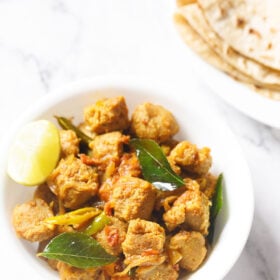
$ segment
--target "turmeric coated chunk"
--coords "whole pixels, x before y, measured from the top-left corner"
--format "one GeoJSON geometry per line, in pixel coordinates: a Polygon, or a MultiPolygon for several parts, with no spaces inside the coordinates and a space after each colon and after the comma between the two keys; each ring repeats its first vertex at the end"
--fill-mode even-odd
{"type": "Polygon", "coordinates": [[[138,138],[142,138],[151,139],[156,141],[160,143],[170,140],[170,138],[178,132],[179,128],[177,123],[173,115],[167,110],[160,105],[156,105],[149,103],[145,103],[138,106],[135,110],[132,115],[131,126],[132,133],[136,135],[138,138]]]}
{"type": "Polygon", "coordinates": [[[160,255],[163,251],[165,240],[165,232],[163,228],[159,224],[149,221],[138,219],[130,220],[127,233],[126,238],[122,245],[124,254],[127,259],[128,259],[134,256],[142,257],[148,255],[160,255]]]}
{"type": "Polygon", "coordinates": [[[54,235],[55,231],[54,225],[49,225],[43,222],[45,219],[53,216],[53,213],[48,204],[41,199],[37,198],[28,202],[18,205],[14,208],[12,218],[14,227],[16,232],[19,237],[27,240],[33,242],[40,242],[46,240],[50,238],[54,235]]]}
{"type": "Polygon", "coordinates": [[[92,268],[82,269],[71,266],[63,262],[59,261],[57,265],[57,268],[60,275],[60,279],[63,280],[96,280],[103,279],[99,277],[102,273],[102,270],[99,268],[92,268]]]}
{"type": "Polygon", "coordinates": [[[111,223],[105,226],[101,231],[97,233],[95,237],[96,239],[101,245],[109,254],[117,256],[121,253],[122,253],[122,249],[121,245],[122,243],[125,239],[127,228],[127,223],[124,222],[115,217],[110,217],[111,221],[111,223]]]}
{"type": "Polygon", "coordinates": [[[189,189],[180,196],[176,200],[170,210],[166,211],[163,216],[165,222],[168,229],[171,230],[175,229],[179,225],[184,228],[200,232],[204,235],[208,235],[209,219],[209,212],[210,202],[206,196],[202,192],[197,189],[189,189]]]}
{"type": "Polygon", "coordinates": [[[67,157],[66,159],[61,159],[58,165],[54,171],[50,175],[47,182],[52,191],[56,194],[58,198],[62,203],[65,208],[75,209],[80,207],[97,193],[98,189],[98,174],[96,169],[83,163],[80,159],[76,158],[72,155],[67,157]]]}
{"type": "Polygon", "coordinates": [[[210,154],[210,149],[206,147],[202,148],[203,149],[198,149],[196,145],[191,143],[187,141],[183,141],[176,145],[172,150],[168,158],[170,162],[172,167],[175,165],[181,168],[182,170],[199,175],[205,175],[211,167],[212,162],[212,158],[210,154]]]}
{"type": "Polygon", "coordinates": [[[120,176],[126,176],[139,177],[141,173],[141,169],[140,164],[137,157],[135,153],[126,153],[122,156],[120,164],[118,168],[118,172],[120,176]]]}
{"type": "Polygon", "coordinates": [[[129,141],[129,137],[122,134],[118,131],[116,131],[96,136],[94,139],[89,145],[92,150],[92,155],[94,159],[97,163],[101,165],[106,166],[108,165],[110,161],[119,162],[123,152],[123,144],[128,142],[129,141]]]}
{"type": "Polygon", "coordinates": [[[176,269],[171,265],[167,263],[162,263],[164,264],[149,266],[144,266],[137,268],[136,273],[136,278],[139,280],[158,280],[162,279],[167,280],[177,280],[179,275],[176,269]]]}
{"type": "Polygon", "coordinates": [[[125,100],[123,96],[118,96],[120,97],[106,98],[102,99],[98,101],[94,104],[85,108],[84,113],[84,118],[86,123],[91,130],[99,134],[120,130],[126,130],[129,126],[128,111],[127,106],[125,100]]]}
{"type": "Polygon", "coordinates": [[[61,130],[59,131],[60,135],[61,151],[63,157],[73,154],[76,155],[79,153],[79,144],[80,140],[78,138],[76,134],[73,130],[61,130]]]}
{"type": "Polygon", "coordinates": [[[197,181],[198,182],[200,186],[200,190],[211,200],[215,192],[216,188],[217,181],[217,177],[210,173],[209,173],[205,175],[206,176],[202,178],[198,178],[197,181]]]}
{"type": "Polygon", "coordinates": [[[193,231],[191,232],[181,231],[172,237],[171,236],[169,247],[171,251],[174,250],[178,252],[182,256],[179,262],[179,266],[189,271],[195,271],[201,264],[205,258],[207,251],[205,244],[205,238],[201,233],[193,231]]]}
{"type": "Polygon", "coordinates": [[[156,192],[152,185],[148,182],[139,178],[124,176],[119,179],[113,186],[113,190],[111,199],[112,206],[114,209],[114,215],[120,219],[127,221],[138,218],[145,219],[149,219],[153,209],[155,201],[156,196],[156,192]]]}

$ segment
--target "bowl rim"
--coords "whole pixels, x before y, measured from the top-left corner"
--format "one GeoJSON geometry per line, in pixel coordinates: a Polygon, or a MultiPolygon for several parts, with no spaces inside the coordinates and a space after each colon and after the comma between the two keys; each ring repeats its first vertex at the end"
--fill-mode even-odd
{"type": "MultiPolygon", "coordinates": [[[[176,89],[176,84],[175,86],[165,82],[160,82],[147,78],[139,78],[124,76],[98,76],[98,77],[82,79],[69,83],[50,92],[48,95],[44,96],[24,112],[21,115],[12,125],[6,137],[2,138],[0,149],[4,150],[8,147],[12,137],[20,124],[29,119],[33,119],[40,114],[41,108],[49,108],[62,101],[70,98],[82,92],[92,91],[104,87],[134,89],[144,91],[150,91],[157,96],[162,96],[165,98],[170,98],[169,94],[171,89],[176,89]]],[[[243,234],[237,245],[233,249],[227,262],[227,266],[221,268],[217,279],[222,279],[230,270],[237,261],[243,250],[249,236],[252,225],[254,213],[254,195],[250,171],[246,161],[243,155],[242,150],[234,135],[226,124],[216,115],[212,117],[220,122],[230,135],[230,137],[234,139],[241,153],[243,160],[242,164],[248,176],[247,180],[250,184],[248,185],[249,189],[247,193],[248,197],[248,207],[243,218],[246,222],[242,230],[243,234]]],[[[4,176],[5,160],[5,156],[0,159],[0,165],[1,169],[0,176],[0,182],[4,176]]],[[[177,101],[186,98],[178,95],[171,97],[177,101]]],[[[182,85],[178,85],[178,90],[182,91],[182,85]]],[[[2,212],[4,210],[3,203],[0,203],[2,212]]],[[[0,226],[5,223],[0,218],[0,226]]],[[[206,110],[207,106],[201,106],[206,110]]]]}

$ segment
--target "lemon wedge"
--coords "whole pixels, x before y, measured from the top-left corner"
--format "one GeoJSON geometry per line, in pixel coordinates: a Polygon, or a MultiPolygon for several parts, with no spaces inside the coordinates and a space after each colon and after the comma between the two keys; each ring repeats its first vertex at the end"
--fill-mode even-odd
{"type": "Polygon", "coordinates": [[[17,183],[28,186],[35,186],[45,181],[55,167],[59,159],[61,146],[60,145],[60,141],[59,132],[55,125],[49,121],[45,120],[39,120],[37,121],[31,122],[21,128],[11,146],[8,157],[7,173],[17,183]]]}

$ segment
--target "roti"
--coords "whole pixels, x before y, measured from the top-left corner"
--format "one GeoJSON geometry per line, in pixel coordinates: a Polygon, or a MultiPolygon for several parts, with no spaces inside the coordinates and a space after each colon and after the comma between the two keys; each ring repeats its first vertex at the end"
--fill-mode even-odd
{"type": "Polygon", "coordinates": [[[251,77],[260,86],[275,90],[280,90],[280,71],[277,71],[263,65],[249,58],[248,58],[234,50],[231,46],[224,41],[213,31],[211,27],[206,20],[203,13],[198,4],[194,3],[180,8],[179,12],[189,23],[192,27],[208,44],[222,59],[235,68],[247,76],[251,77]]]}
{"type": "Polygon", "coordinates": [[[234,67],[232,67],[227,63],[212,50],[199,35],[190,25],[186,19],[180,14],[175,14],[174,19],[175,25],[182,38],[187,45],[202,58],[210,64],[222,71],[233,76],[234,78],[244,82],[253,82],[250,78],[240,74],[234,67]]]}
{"type": "Polygon", "coordinates": [[[208,45],[200,36],[191,26],[185,18],[178,12],[174,17],[175,25],[179,33],[186,44],[203,59],[210,64],[229,75],[257,92],[262,95],[276,100],[280,100],[280,93],[276,91],[269,89],[264,88],[260,85],[256,84],[256,82],[251,78],[241,73],[236,69],[229,64],[224,61],[218,54],[211,49],[208,45]]]}
{"type": "Polygon", "coordinates": [[[205,16],[211,27],[228,45],[245,56],[276,70],[280,70],[280,19],[279,15],[280,5],[280,1],[248,0],[198,0],[198,2],[203,11],[205,16]]]}

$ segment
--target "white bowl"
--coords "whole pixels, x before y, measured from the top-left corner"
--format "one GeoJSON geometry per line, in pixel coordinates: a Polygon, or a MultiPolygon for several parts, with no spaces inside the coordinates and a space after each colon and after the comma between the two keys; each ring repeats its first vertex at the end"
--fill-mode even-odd
{"type": "Polygon", "coordinates": [[[1,255],[1,267],[3,275],[10,275],[9,279],[27,279],[31,280],[46,279],[50,280],[59,279],[58,274],[47,266],[45,262],[36,257],[36,246],[17,238],[14,232],[11,222],[11,214],[14,206],[31,198],[34,188],[20,186],[12,181],[6,174],[6,161],[9,145],[15,133],[22,124],[35,119],[49,119],[55,122],[54,115],[73,116],[76,123],[82,120],[84,106],[92,103],[99,98],[120,95],[125,95],[130,113],[137,104],[147,101],[163,105],[174,114],[180,125],[180,131],[176,138],[180,140],[187,139],[195,143],[199,146],[208,146],[212,149],[213,163],[212,170],[215,174],[224,173],[224,206],[217,219],[216,232],[213,249],[204,264],[195,273],[181,279],[201,280],[210,279],[222,279],[227,273],[236,261],[244,247],[251,227],[253,214],[253,191],[249,171],[240,148],[229,129],[225,125],[215,114],[211,108],[204,107],[200,101],[195,99],[195,93],[192,99],[184,97],[178,89],[167,88],[166,85],[157,85],[150,81],[137,81],[120,77],[118,78],[99,78],[77,82],[51,93],[29,109],[13,126],[1,146],[0,200],[1,255]]]}

